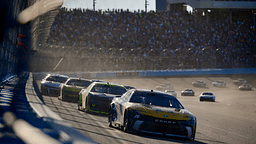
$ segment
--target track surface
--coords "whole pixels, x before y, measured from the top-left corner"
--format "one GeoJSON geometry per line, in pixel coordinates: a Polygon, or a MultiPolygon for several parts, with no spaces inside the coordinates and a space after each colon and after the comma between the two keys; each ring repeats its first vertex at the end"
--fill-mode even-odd
{"type": "MultiPolygon", "coordinates": [[[[247,143],[256,143],[256,95],[255,88],[251,91],[239,91],[237,86],[232,83],[232,79],[228,77],[202,77],[180,78],[170,78],[167,77],[163,78],[127,78],[119,79],[115,78],[101,79],[106,81],[113,82],[125,85],[131,85],[140,88],[153,89],[158,85],[165,82],[169,82],[173,84],[173,89],[177,92],[178,98],[185,108],[197,116],[197,130],[195,140],[193,142],[178,138],[144,134],[140,135],[126,133],[116,128],[112,128],[108,127],[107,118],[106,116],[102,116],[85,113],[77,110],[77,104],[59,101],[57,97],[43,96],[44,101],[47,106],[78,130],[98,143],[108,144],[111,143],[151,143],[155,144],[166,143],[228,143],[236,144],[247,143]],[[199,95],[205,91],[213,92],[216,97],[216,102],[199,102],[199,95]],[[219,88],[211,86],[211,82],[217,80],[224,80],[228,85],[224,88],[219,88]],[[192,88],[195,92],[195,96],[181,96],[179,92],[185,88],[192,88]],[[206,88],[201,88],[193,87],[191,83],[196,80],[203,80],[207,83],[206,88]]],[[[40,85],[40,81],[38,81],[39,87],[40,85]]]]}

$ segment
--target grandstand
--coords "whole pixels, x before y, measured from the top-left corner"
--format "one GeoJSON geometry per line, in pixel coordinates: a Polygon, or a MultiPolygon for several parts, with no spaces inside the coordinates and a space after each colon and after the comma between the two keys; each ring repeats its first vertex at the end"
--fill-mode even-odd
{"type": "Polygon", "coordinates": [[[251,6],[244,9],[242,4],[240,8],[233,9],[222,7],[213,6],[214,1],[194,1],[194,13],[188,13],[182,5],[189,4],[189,1],[161,1],[160,5],[165,3],[166,11],[152,11],[147,13],[142,11],[132,12],[122,10],[106,11],[95,11],[78,9],[70,10],[62,8],[56,18],[52,26],[47,42],[43,47],[49,47],[48,43],[53,47],[58,47],[65,51],[69,51],[72,46],[73,51],[84,51],[83,55],[71,56],[72,51],[64,57],[55,54],[52,60],[50,68],[59,71],[65,71],[69,69],[82,71],[129,70],[169,69],[198,68],[230,68],[251,67],[255,67],[255,40],[255,19],[254,10],[251,6]],[[89,56],[85,56],[87,51],[91,51],[89,56]],[[85,61],[81,66],[78,61],[85,61]],[[154,50],[154,55],[148,55],[154,50]],[[72,69],[66,66],[73,65],[72,69]],[[100,50],[99,54],[96,50],[100,50]]]}

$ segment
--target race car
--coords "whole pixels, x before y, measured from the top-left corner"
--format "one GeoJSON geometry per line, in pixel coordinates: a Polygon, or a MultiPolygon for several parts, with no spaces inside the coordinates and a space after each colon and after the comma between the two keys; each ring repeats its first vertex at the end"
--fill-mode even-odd
{"type": "Polygon", "coordinates": [[[165,92],[173,96],[177,97],[177,93],[173,90],[165,90],[165,92]]]}
{"type": "Polygon", "coordinates": [[[42,78],[41,85],[41,94],[44,95],[57,96],[55,97],[59,96],[60,88],[61,84],[65,83],[68,79],[69,77],[64,75],[52,74],[48,74],[43,80],[42,78]]]}
{"type": "Polygon", "coordinates": [[[123,131],[128,132],[138,132],[156,134],[168,136],[174,136],[178,137],[187,138],[194,141],[196,130],[196,125],[197,123],[196,116],[184,108],[177,98],[164,92],[155,90],[133,89],[128,91],[120,97],[113,99],[110,105],[108,119],[109,127],[120,127],[123,131]]]}
{"type": "Polygon", "coordinates": [[[210,101],[215,102],[215,95],[214,97],[213,93],[209,92],[204,92],[200,94],[199,99],[201,101],[210,101]]]}
{"type": "Polygon", "coordinates": [[[192,82],[193,87],[194,86],[199,87],[205,87],[206,85],[206,83],[205,82],[201,80],[196,80],[198,81],[192,82]]]}
{"type": "Polygon", "coordinates": [[[158,85],[160,86],[156,86],[156,90],[162,91],[169,90],[173,89],[173,85],[170,83],[164,83],[162,84],[158,85]]]}
{"type": "Polygon", "coordinates": [[[239,86],[239,90],[252,90],[252,89],[251,85],[247,84],[241,84],[243,85],[239,86]]]}
{"type": "Polygon", "coordinates": [[[216,80],[218,81],[212,82],[212,84],[213,86],[218,87],[225,87],[226,85],[226,83],[225,82],[221,80],[216,80]]]}
{"type": "Polygon", "coordinates": [[[241,78],[240,78],[236,80],[233,80],[233,82],[234,84],[239,86],[243,84],[247,83],[247,81],[241,78]]]}
{"type": "Polygon", "coordinates": [[[195,92],[191,89],[185,89],[181,91],[181,96],[194,96],[195,94],[195,92]]]}
{"type": "Polygon", "coordinates": [[[66,82],[65,84],[61,85],[60,92],[60,94],[58,98],[59,100],[71,102],[77,102],[78,100],[78,95],[80,91],[84,88],[87,88],[92,82],[91,80],[80,78],[69,78],[66,82]]]}
{"type": "Polygon", "coordinates": [[[86,112],[96,113],[103,114],[108,114],[109,106],[113,98],[117,97],[121,97],[120,96],[127,91],[124,86],[117,84],[105,82],[94,82],[87,88],[82,90],[79,94],[78,109],[86,112]]]}

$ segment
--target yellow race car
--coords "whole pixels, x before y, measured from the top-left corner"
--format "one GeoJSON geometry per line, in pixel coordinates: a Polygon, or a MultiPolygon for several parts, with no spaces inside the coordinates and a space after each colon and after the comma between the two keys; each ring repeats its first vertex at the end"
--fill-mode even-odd
{"type": "Polygon", "coordinates": [[[145,133],[158,134],[168,136],[174,136],[179,137],[186,138],[190,140],[194,140],[196,131],[196,125],[197,123],[196,116],[184,108],[177,98],[164,92],[152,90],[136,89],[131,89],[121,96],[113,99],[109,109],[109,127],[122,127],[123,131],[130,132],[141,132],[145,133]]]}
{"type": "Polygon", "coordinates": [[[69,78],[66,82],[65,84],[61,85],[60,90],[60,94],[58,98],[59,100],[71,102],[78,102],[78,95],[81,90],[82,89],[86,88],[94,81],[90,80],[81,78],[69,78]]]}

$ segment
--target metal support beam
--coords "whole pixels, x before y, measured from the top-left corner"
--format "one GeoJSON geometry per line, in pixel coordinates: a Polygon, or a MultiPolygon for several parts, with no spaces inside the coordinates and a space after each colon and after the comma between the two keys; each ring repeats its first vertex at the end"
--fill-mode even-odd
{"type": "Polygon", "coordinates": [[[196,26],[196,7],[194,10],[194,14],[195,20],[194,19],[195,23],[195,28],[196,26]]]}

